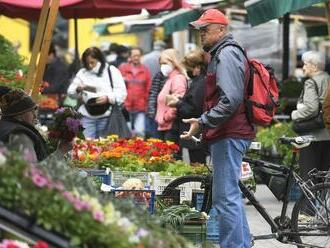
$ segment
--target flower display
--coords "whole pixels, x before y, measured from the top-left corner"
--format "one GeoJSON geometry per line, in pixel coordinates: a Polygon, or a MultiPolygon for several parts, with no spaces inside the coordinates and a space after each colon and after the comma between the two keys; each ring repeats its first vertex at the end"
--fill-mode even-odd
{"type": "Polygon", "coordinates": [[[71,108],[60,108],[54,113],[55,121],[54,119],[54,124],[49,127],[49,133],[48,135],[50,139],[55,141],[56,144],[59,140],[64,140],[67,142],[71,142],[75,137],[84,138],[83,133],[82,134],[83,128],[81,122],[81,115],[73,109],[71,108]]]}
{"type": "MultiPolygon", "coordinates": [[[[0,183],[0,206],[12,211],[17,212],[33,219],[33,223],[49,231],[60,234],[70,240],[70,247],[109,247],[126,248],[147,247],[151,248],[166,247],[191,248],[190,244],[180,237],[163,228],[144,212],[131,206],[126,202],[121,202],[110,196],[102,195],[93,188],[90,180],[76,173],[62,162],[54,158],[38,165],[29,164],[26,160],[21,159],[18,154],[11,153],[1,147],[0,152],[6,159],[0,169],[1,178],[0,183]],[[160,241],[163,246],[158,246],[160,241]]],[[[34,248],[47,248],[46,244],[41,243],[34,248]]],[[[0,246],[5,247],[29,247],[27,246],[0,246]]]]}
{"type": "Polygon", "coordinates": [[[118,136],[112,135],[106,139],[79,141],[74,145],[74,158],[81,161],[88,160],[97,160],[101,158],[109,159],[114,158],[121,158],[128,155],[137,159],[139,159],[140,162],[149,164],[152,163],[173,160],[173,154],[179,151],[179,146],[172,142],[168,141],[164,142],[158,139],[152,139],[144,140],[138,137],[130,139],[118,139],[118,136]]]}
{"type": "Polygon", "coordinates": [[[38,99],[38,104],[40,108],[45,109],[55,110],[59,108],[59,106],[57,100],[53,98],[44,96],[41,96],[39,100],[38,99]]]}
{"type": "Polygon", "coordinates": [[[178,145],[172,142],[167,141],[165,142],[158,139],[150,139],[144,140],[141,138],[123,139],[119,139],[117,135],[111,135],[104,139],[104,138],[92,140],[76,140],[76,141],[73,147],[73,165],[82,168],[88,168],[92,167],[96,168],[103,167],[108,167],[113,170],[122,171],[149,172],[165,172],[165,173],[178,176],[186,174],[198,174],[206,170],[205,166],[201,165],[191,166],[181,161],[175,161],[173,156],[179,149],[178,145]]]}

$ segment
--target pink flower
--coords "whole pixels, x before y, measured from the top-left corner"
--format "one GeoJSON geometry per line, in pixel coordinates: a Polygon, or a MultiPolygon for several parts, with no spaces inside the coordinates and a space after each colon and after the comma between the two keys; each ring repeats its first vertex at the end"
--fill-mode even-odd
{"type": "Polygon", "coordinates": [[[63,197],[67,199],[69,202],[74,203],[75,199],[75,198],[71,192],[66,191],[62,193],[63,197]]]}
{"type": "Polygon", "coordinates": [[[62,183],[58,182],[57,182],[52,185],[55,189],[59,191],[63,191],[64,189],[64,187],[62,183]]]}
{"type": "Polygon", "coordinates": [[[32,176],[32,180],[35,185],[39,187],[44,187],[48,185],[48,181],[47,178],[46,178],[39,174],[33,174],[32,176]]]}
{"type": "Polygon", "coordinates": [[[104,213],[100,210],[98,211],[93,212],[93,216],[94,220],[98,221],[99,222],[103,222],[104,220],[104,213]]]}

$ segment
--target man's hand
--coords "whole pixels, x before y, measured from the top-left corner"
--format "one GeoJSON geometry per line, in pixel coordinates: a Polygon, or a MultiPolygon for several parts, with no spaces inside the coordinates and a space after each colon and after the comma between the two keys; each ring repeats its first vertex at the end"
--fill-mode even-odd
{"type": "Polygon", "coordinates": [[[102,97],[98,97],[96,100],[96,104],[99,104],[97,105],[101,104],[105,104],[109,102],[109,100],[107,96],[100,96],[102,97]]]}
{"type": "Polygon", "coordinates": [[[76,89],[76,92],[79,93],[83,91],[85,89],[86,85],[85,86],[82,82],[76,89]]]}
{"type": "Polygon", "coordinates": [[[191,118],[189,119],[185,119],[181,120],[185,123],[189,123],[190,124],[190,128],[188,132],[185,132],[182,134],[180,136],[181,139],[192,139],[190,138],[199,132],[201,127],[200,126],[199,122],[197,118],[191,118]]]}

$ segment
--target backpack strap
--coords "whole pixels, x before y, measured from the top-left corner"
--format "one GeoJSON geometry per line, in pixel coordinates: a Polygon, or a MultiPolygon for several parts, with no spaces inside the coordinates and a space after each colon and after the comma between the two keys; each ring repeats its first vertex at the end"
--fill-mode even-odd
{"type": "Polygon", "coordinates": [[[220,62],[219,57],[220,52],[221,54],[222,49],[226,48],[224,47],[232,46],[238,48],[243,54],[248,63],[249,69],[249,79],[247,84],[246,93],[248,96],[252,96],[253,92],[253,79],[252,74],[253,76],[254,70],[252,66],[251,66],[245,50],[239,45],[235,43],[227,43],[226,45],[220,46],[215,55],[217,62],[218,63],[220,62]]]}

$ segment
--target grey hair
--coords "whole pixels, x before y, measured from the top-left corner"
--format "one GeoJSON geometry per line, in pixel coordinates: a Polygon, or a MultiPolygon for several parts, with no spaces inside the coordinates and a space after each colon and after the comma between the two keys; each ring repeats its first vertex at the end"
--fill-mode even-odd
{"type": "Polygon", "coordinates": [[[322,71],[325,69],[325,57],[322,53],[315,51],[306,51],[308,52],[303,53],[302,57],[302,61],[305,63],[310,63],[316,66],[317,66],[318,69],[322,71]]]}

